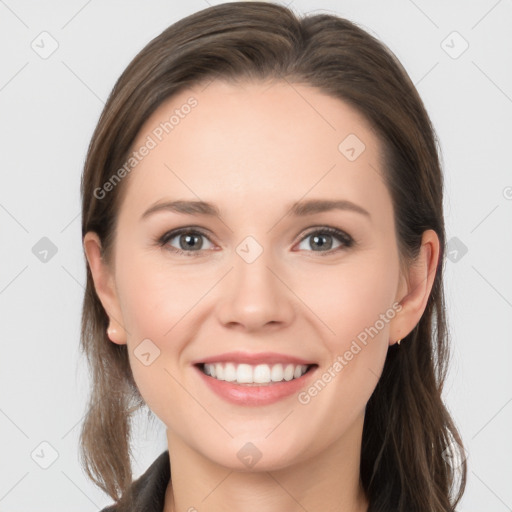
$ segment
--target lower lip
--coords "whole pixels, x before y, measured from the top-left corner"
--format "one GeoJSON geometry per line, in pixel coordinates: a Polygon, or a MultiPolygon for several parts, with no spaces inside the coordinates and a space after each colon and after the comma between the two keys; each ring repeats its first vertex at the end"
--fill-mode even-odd
{"type": "Polygon", "coordinates": [[[291,395],[299,392],[309,381],[312,375],[318,367],[313,367],[299,378],[281,382],[258,386],[254,385],[241,385],[234,382],[222,381],[205,374],[199,367],[195,366],[195,368],[205,383],[219,396],[232,404],[250,406],[260,406],[272,404],[291,395]]]}

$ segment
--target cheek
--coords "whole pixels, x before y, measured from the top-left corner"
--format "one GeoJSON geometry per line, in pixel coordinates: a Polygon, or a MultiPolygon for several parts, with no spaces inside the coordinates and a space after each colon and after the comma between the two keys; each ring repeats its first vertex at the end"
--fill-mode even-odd
{"type": "Polygon", "coordinates": [[[315,381],[299,395],[299,402],[309,413],[304,420],[304,428],[315,429],[315,418],[330,418],[324,424],[326,439],[348,428],[359,414],[363,412],[366,404],[374,390],[383,367],[388,348],[390,322],[398,312],[393,306],[398,276],[398,264],[394,261],[392,253],[376,252],[357,259],[333,272],[332,268],[323,277],[319,274],[307,283],[311,292],[308,296],[308,304],[328,328],[322,336],[327,355],[315,381]]]}
{"type": "MultiPolygon", "coordinates": [[[[320,378],[329,390],[325,394],[325,403],[335,403],[344,414],[354,414],[362,409],[373,392],[384,364],[389,344],[389,333],[390,323],[397,313],[393,306],[398,278],[398,265],[391,253],[378,252],[358,258],[335,273],[328,274],[321,282],[317,282],[317,291],[310,299],[316,304],[312,307],[332,332],[323,336],[328,354],[328,360],[324,361],[324,367],[330,371],[320,378]]],[[[338,421],[347,421],[340,417],[338,421]]],[[[324,385],[320,382],[319,389],[324,385]]]]}
{"type": "Polygon", "coordinates": [[[172,377],[186,365],[190,356],[185,352],[189,343],[199,336],[198,331],[211,313],[211,303],[208,299],[208,293],[219,279],[219,275],[215,274],[210,267],[200,271],[192,265],[173,266],[166,258],[164,253],[160,254],[140,252],[120,259],[116,267],[117,288],[125,327],[127,331],[127,342],[132,373],[142,395],[151,409],[157,413],[165,408],[165,402],[160,401],[165,398],[183,396],[180,387],[172,377]],[[153,362],[147,365],[143,364],[148,359],[153,362]],[[150,356],[142,357],[140,355],[149,352],[150,356]]]}
{"type": "Polygon", "coordinates": [[[335,271],[333,267],[322,270],[306,280],[306,287],[299,295],[305,298],[306,303],[328,328],[329,335],[324,338],[330,341],[331,349],[341,350],[348,343],[366,330],[376,325],[382,338],[386,336],[394,310],[390,311],[395,297],[398,278],[398,264],[390,257],[377,253],[358,258],[354,257],[351,261],[341,265],[335,271]],[[386,316],[383,324],[382,315],[386,316]]]}
{"type": "Polygon", "coordinates": [[[132,343],[136,343],[138,337],[154,339],[155,343],[159,344],[174,335],[176,327],[187,312],[192,310],[199,297],[207,288],[203,281],[202,288],[200,282],[178,268],[172,269],[166,262],[164,256],[158,257],[143,254],[125,259],[121,262],[117,273],[119,281],[118,289],[124,321],[132,343]]]}
{"type": "Polygon", "coordinates": [[[163,421],[166,417],[169,407],[185,407],[188,398],[179,384],[180,379],[179,370],[180,357],[188,343],[194,336],[195,324],[190,320],[195,318],[195,306],[208,287],[178,270],[169,271],[169,267],[154,258],[140,255],[124,259],[117,271],[119,282],[118,289],[123,317],[127,332],[127,345],[132,372],[139,391],[150,409],[163,421]]]}

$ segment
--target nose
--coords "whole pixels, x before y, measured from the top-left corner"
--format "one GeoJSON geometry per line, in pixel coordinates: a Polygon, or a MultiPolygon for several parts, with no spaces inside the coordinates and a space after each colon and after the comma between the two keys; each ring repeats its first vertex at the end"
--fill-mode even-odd
{"type": "Polygon", "coordinates": [[[292,323],[295,312],[293,306],[294,294],[287,285],[285,277],[278,269],[271,257],[271,251],[264,250],[253,262],[248,262],[235,252],[233,256],[233,268],[222,282],[221,298],[217,305],[217,314],[220,322],[227,327],[241,329],[247,331],[257,331],[263,329],[275,329],[292,323]]]}

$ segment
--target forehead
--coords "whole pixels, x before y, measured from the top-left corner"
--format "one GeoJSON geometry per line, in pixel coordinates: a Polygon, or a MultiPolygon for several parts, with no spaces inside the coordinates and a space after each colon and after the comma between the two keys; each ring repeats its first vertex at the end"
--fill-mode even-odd
{"type": "Polygon", "coordinates": [[[234,84],[221,81],[213,82],[185,90],[165,101],[150,117],[139,132],[131,150],[139,152],[145,146],[149,148],[135,165],[129,177],[127,200],[141,206],[164,196],[209,199],[228,202],[235,208],[268,196],[286,196],[291,201],[299,199],[306,194],[310,197],[346,193],[354,200],[363,200],[364,193],[382,194],[380,142],[369,123],[350,105],[313,87],[287,82],[247,82],[234,84]]]}

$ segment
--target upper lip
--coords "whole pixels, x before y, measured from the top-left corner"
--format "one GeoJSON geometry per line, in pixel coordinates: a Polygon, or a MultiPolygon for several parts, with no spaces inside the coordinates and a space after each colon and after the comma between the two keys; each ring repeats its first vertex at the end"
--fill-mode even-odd
{"type": "Polygon", "coordinates": [[[196,365],[204,363],[207,364],[228,362],[251,364],[251,365],[260,364],[269,364],[288,363],[298,365],[313,365],[314,363],[301,358],[284,354],[269,352],[252,353],[237,351],[239,352],[228,352],[212,356],[199,360],[194,361],[192,364],[196,365]]]}

